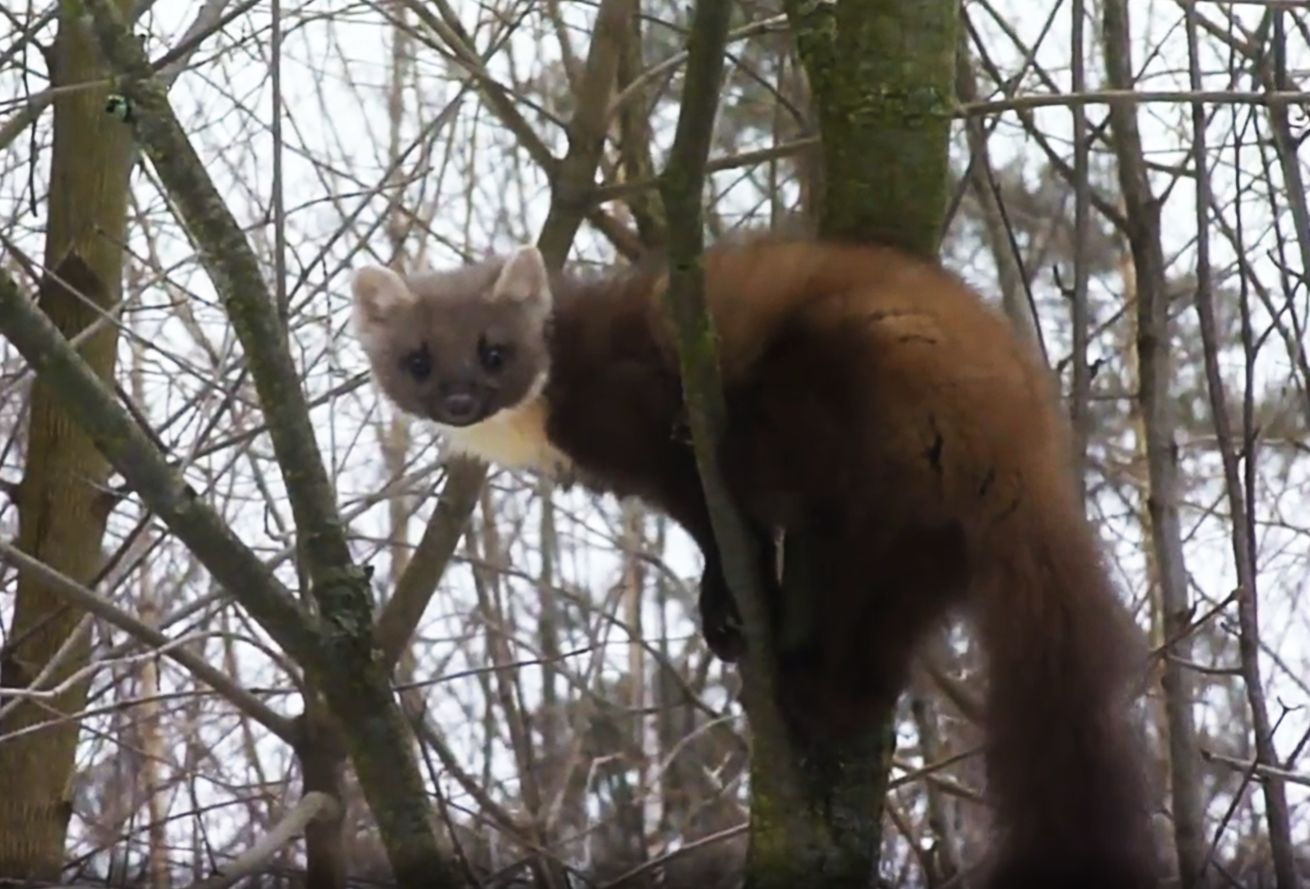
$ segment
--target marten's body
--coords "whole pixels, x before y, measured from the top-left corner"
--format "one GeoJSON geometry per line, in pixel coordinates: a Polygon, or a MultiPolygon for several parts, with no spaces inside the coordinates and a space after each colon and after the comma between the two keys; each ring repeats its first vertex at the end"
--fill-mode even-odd
{"type": "MultiPolygon", "coordinates": [[[[715,319],[729,418],[721,459],[734,497],[760,534],[760,559],[769,563],[771,528],[802,535],[826,574],[813,609],[818,643],[797,666],[811,686],[847,702],[888,703],[901,690],[915,645],[956,604],[968,606],[989,659],[988,772],[1000,833],[989,885],[1135,888],[1155,885],[1135,732],[1127,719],[1127,681],[1138,664],[1135,629],[1115,598],[1074,493],[1066,429],[1049,376],[1001,318],[952,275],[891,249],[765,240],[706,253],[706,297],[715,319]]],[[[664,279],[658,267],[589,282],[546,276],[534,249],[479,266],[404,280],[382,269],[365,270],[355,280],[357,324],[382,390],[402,408],[445,424],[454,445],[502,465],[571,470],[592,487],[647,500],[687,528],[707,557],[701,607],[707,638],[717,652],[732,658],[739,648],[686,427],[672,335],[660,298],[664,279]]]]}

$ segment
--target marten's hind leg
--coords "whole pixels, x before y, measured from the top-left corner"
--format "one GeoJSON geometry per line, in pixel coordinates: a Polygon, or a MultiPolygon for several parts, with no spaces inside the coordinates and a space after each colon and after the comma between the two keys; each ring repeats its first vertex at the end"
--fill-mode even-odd
{"type": "Polygon", "coordinates": [[[816,599],[812,610],[814,625],[805,644],[780,650],[780,691],[783,707],[803,729],[828,735],[841,735],[867,728],[871,720],[891,708],[907,683],[912,658],[922,639],[942,620],[952,604],[962,597],[967,577],[964,538],[957,525],[903,529],[892,535],[867,535],[864,547],[855,539],[813,541],[808,557],[820,573],[809,577],[816,599]]]}

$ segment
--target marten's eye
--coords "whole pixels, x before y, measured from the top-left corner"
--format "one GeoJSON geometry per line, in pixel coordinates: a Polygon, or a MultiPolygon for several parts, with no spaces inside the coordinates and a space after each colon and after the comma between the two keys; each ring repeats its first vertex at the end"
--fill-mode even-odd
{"type": "Polygon", "coordinates": [[[430,376],[432,368],[430,354],[426,344],[405,354],[401,360],[402,367],[418,381],[422,382],[430,376]]]}
{"type": "Polygon", "coordinates": [[[502,369],[512,355],[512,350],[509,345],[491,343],[484,338],[479,341],[478,351],[480,359],[485,369],[489,372],[495,373],[502,369]]]}

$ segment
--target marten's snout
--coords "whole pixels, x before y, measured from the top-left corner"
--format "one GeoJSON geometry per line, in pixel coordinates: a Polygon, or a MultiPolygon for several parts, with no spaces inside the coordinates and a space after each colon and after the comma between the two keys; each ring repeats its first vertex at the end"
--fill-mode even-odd
{"type": "Polygon", "coordinates": [[[466,426],[477,422],[485,417],[487,410],[487,392],[475,382],[465,379],[449,379],[440,382],[431,393],[429,399],[429,408],[433,418],[444,425],[453,426],[466,426]]]}
{"type": "Polygon", "coordinates": [[[450,423],[467,423],[474,419],[479,409],[478,400],[473,395],[465,393],[457,393],[446,396],[442,402],[442,408],[450,423]]]}

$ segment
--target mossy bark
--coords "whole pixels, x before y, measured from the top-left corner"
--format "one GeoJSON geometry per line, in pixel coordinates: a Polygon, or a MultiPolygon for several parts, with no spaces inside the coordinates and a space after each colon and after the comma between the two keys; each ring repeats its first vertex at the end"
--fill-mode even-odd
{"type": "MultiPolygon", "coordinates": [[[[47,272],[40,284],[38,304],[64,335],[72,338],[99,320],[101,325],[83,343],[80,352],[95,374],[108,381],[114,372],[118,328],[100,317],[120,301],[131,136],[119,122],[104,113],[107,90],[93,86],[59,95],[53,102],[53,146],[44,261],[47,272]]],[[[27,461],[18,494],[19,548],[82,583],[90,582],[102,563],[102,538],[112,501],[104,487],[110,468],[54,388],[40,379],[33,386],[27,428],[27,461]]],[[[0,877],[56,880],[62,864],[66,829],[71,810],[71,780],[80,723],[68,721],[0,743],[0,877]]],[[[19,572],[12,624],[0,669],[0,687],[27,687],[69,639],[85,613],[68,605],[31,572],[19,572]]],[[[105,77],[94,42],[75,4],[64,4],[53,50],[53,85],[95,82],[105,77]]],[[[81,682],[54,700],[18,704],[0,724],[2,736],[83,708],[87,685],[81,682]]],[[[44,684],[56,685],[88,662],[90,635],[83,633],[44,684]]],[[[121,10],[133,5],[127,0],[117,0],[121,10]]]]}
{"type": "Polygon", "coordinates": [[[856,241],[888,243],[923,255],[937,255],[948,192],[947,143],[955,101],[954,81],[958,0],[841,0],[834,6],[824,0],[786,0],[785,4],[817,108],[822,147],[823,177],[818,224],[823,235],[856,241]]]}
{"type": "MultiPolygon", "coordinates": [[[[717,368],[715,333],[704,303],[700,206],[712,119],[717,100],[728,17],[727,5],[704,0],[696,5],[690,32],[687,72],[677,132],[659,187],[669,217],[681,220],[669,233],[669,308],[676,328],[684,394],[698,461],[727,580],[741,612],[749,642],[742,670],[744,703],[752,728],[751,825],[746,880],[747,887],[868,887],[876,879],[882,806],[892,747],[889,713],[871,714],[868,731],[840,743],[815,741],[779,709],[775,689],[774,642],[744,528],[720,477],[716,447],[726,416],[717,368]]],[[[943,0],[929,8],[898,4],[840,3],[835,12],[817,4],[793,3],[790,7],[822,121],[825,159],[823,209],[818,228],[830,237],[891,242],[925,255],[936,251],[945,199],[946,147],[954,69],[954,0],[943,0]],[[924,44],[903,36],[916,28],[924,44]],[[917,53],[931,61],[916,65],[917,53]]],[[[788,540],[785,583],[788,628],[813,626],[804,609],[816,598],[808,592],[826,581],[823,565],[808,557],[805,540],[788,540]]]]}
{"type": "MultiPolygon", "coordinates": [[[[786,6],[816,107],[823,153],[817,226],[822,236],[852,241],[886,243],[920,255],[937,255],[948,189],[947,143],[954,99],[957,1],[841,0],[835,6],[815,0],[787,0],[786,6]]],[[[869,887],[876,879],[881,841],[881,818],[894,742],[893,712],[869,714],[866,730],[839,743],[814,744],[795,734],[785,740],[756,734],[752,770],[752,828],[747,883],[753,889],[788,886],[869,887]],[[781,755],[794,758],[792,769],[777,768],[781,755]]],[[[785,543],[784,622],[790,626],[810,626],[807,611],[816,598],[811,591],[827,583],[825,564],[811,557],[806,538],[790,534],[785,543]]]]}
{"type": "MultiPolygon", "coordinates": [[[[751,830],[747,866],[747,889],[783,889],[787,887],[836,887],[840,889],[864,889],[874,884],[878,869],[881,840],[881,816],[894,743],[891,713],[869,714],[868,729],[837,739],[806,735],[785,712],[781,732],[754,732],[751,771],[751,830]]],[[[786,540],[783,594],[787,599],[785,625],[814,625],[803,612],[815,598],[811,591],[826,581],[822,562],[808,557],[804,539],[793,535],[786,540]]]]}

